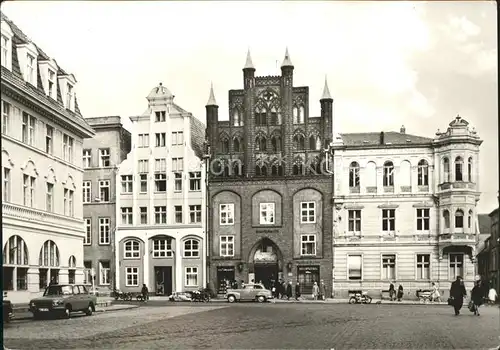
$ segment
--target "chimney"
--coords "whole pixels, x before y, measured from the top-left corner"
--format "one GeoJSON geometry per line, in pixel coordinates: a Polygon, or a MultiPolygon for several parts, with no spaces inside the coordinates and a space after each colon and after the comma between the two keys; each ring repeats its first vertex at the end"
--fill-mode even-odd
{"type": "Polygon", "coordinates": [[[400,133],[403,134],[405,134],[406,130],[404,125],[402,125],[400,129],[400,133]]]}
{"type": "Polygon", "coordinates": [[[383,145],[385,144],[384,132],[382,131],[380,134],[380,144],[383,145]]]}

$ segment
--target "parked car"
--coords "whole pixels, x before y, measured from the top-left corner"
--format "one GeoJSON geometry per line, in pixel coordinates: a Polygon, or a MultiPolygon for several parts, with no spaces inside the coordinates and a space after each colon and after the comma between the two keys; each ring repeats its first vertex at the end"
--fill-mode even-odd
{"type": "Polygon", "coordinates": [[[187,292],[173,292],[172,295],[171,295],[168,297],[170,301],[182,302],[183,301],[192,301],[191,293],[187,292]]]}
{"type": "Polygon", "coordinates": [[[11,301],[6,299],[7,297],[7,292],[4,292],[3,297],[3,318],[4,322],[10,322],[14,315],[13,312],[13,307],[11,301]]]}
{"type": "Polygon", "coordinates": [[[33,318],[37,319],[50,314],[55,314],[64,316],[65,318],[69,318],[71,313],[79,311],[83,312],[89,316],[95,311],[95,307],[97,303],[97,297],[89,293],[88,289],[83,285],[69,285],[51,285],[46,288],[42,297],[37,298],[30,300],[30,310],[33,314],[33,318]]]}
{"type": "Polygon", "coordinates": [[[228,302],[232,303],[236,301],[242,301],[242,300],[263,302],[267,301],[273,298],[271,291],[267,289],[261,284],[246,284],[242,288],[234,289],[228,289],[226,292],[226,298],[228,302]]]}

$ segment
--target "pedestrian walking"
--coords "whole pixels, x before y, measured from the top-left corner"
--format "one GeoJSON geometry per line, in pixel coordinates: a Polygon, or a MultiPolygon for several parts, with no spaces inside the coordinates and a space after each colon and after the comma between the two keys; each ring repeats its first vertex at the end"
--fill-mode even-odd
{"type": "Polygon", "coordinates": [[[149,299],[149,292],[147,287],[144,283],[141,291],[142,297],[144,302],[147,302],[149,299]]]}
{"type": "Polygon", "coordinates": [[[280,294],[281,290],[281,284],[280,280],[276,280],[275,283],[274,287],[275,291],[274,290],[275,296],[275,298],[278,299],[280,298],[281,292],[280,294]]]}
{"type": "Polygon", "coordinates": [[[395,298],[395,293],[396,295],[395,288],[395,287],[392,281],[391,282],[389,288],[389,293],[390,299],[392,302],[395,298]]]}
{"type": "Polygon", "coordinates": [[[431,296],[431,300],[432,302],[437,301],[441,302],[441,298],[440,293],[436,284],[437,283],[432,282],[432,288],[433,290],[431,296]]]}
{"type": "Polygon", "coordinates": [[[283,280],[281,284],[281,299],[285,299],[287,296],[287,291],[286,293],[287,285],[285,280],[283,280]]]}
{"type": "Polygon", "coordinates": [[[403,287],[400,283],[399,285],[397,294],[397,298],[398,302],[401,302],[402,299],[404,294],[403,291],[403,287]]]}
{"type": "Polygon", "coordinates": [[[301,295],[301,290],[299,281],[298,280],[295,286],[295,299],[298,301],[301,295]]]}
{"type": "Polygon", "coordinates": [[[312,295],[314,300],[318,300],[319,292],[319,287],[317,283],[318,282],[314,282],[313,287],[313,291],[312,295]]]}
{"type": "Polygon", "coordinates": [[[450,293],[451,302],[450,304],[454,307],[455,315],[458,316],[463,305],[463,300],[465,296],[466,298],[467,293],[461,276],[457,276],[456,280],[451,284],[450,293]]]}
{"type": "Polygon", "coordinates": [[[497,296],[498,296],[496,291],[495,288],[491,287],[488,293],[488,296],[489,304],[494,304],[496,302],[497,296]]]}
{"type": "Polygon", "coordinates": [[[320,283],[320,299],[322,300],[326,300],[326,286],[323,280],[321,280],[320,283]]]}
{"type": "Polygon", "coordinates": [[[291,300],[289,299],[292,298],[292,281],[289,281],[288,286],[287,284],[286,290],[287,300],[291,300]]]}
{"type": "Polygon", "coordinates": [[[480,316],[479,309],[479,307],[483,304],[484,296],[483,285],[482,287],[481,282],[480,280],[475,282],[475,286],[473,288],[471,292],[472,311],[474,312],[474,315],[480,316]]]}

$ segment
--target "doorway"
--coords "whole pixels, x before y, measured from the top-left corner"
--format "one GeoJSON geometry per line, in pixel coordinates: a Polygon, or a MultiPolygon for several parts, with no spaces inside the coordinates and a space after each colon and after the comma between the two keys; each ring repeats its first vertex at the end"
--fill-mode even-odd
{"type": "Polygon", "coordinates": [[[172,294],[172,266],[154,266],[155,278],[155,291],[156,295],[163,295],[168,296],[172,294]]]}
{"type": "Polygon", "coordinates": [[[255,282],[258,283],[262,282],[266,289],[271,290],[274,282],[278,277],[278,273],[279,269],[278,264],[269,263],[267,264],[255,264],[254,267],[255,278],[255,282]]]}

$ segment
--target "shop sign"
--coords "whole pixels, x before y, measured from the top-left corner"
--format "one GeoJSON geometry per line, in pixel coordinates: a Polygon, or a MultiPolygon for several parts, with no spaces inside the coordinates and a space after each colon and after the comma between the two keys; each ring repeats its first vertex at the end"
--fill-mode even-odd
{"type": "Polygon", "coordinates": [[[319,273],[319,266],[298,266],[298,272],[301,273],[319,273]]]}
{"type": "Polygon", "coordinates": [[[235,267],[233,266],[218,266],[217,268],[217,272],[233,272],[235,271],[235,267]]]}

